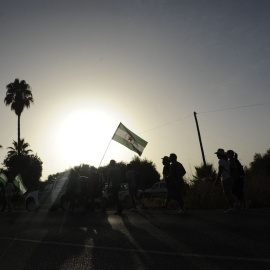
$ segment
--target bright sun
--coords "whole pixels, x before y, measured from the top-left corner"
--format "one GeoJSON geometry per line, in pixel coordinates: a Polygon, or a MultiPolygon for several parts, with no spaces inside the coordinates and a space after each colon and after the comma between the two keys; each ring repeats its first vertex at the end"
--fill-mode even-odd
{"type": "Polygon", "coordinates": [[[94,109],[82,108],[73,109],[61,117],[61,121],[57,126],[55,141],[55,146],[65,161],[70,166],[75,166],[83,163],[98,166],[115,129],[115,125],[108,114],[94,109]]]}

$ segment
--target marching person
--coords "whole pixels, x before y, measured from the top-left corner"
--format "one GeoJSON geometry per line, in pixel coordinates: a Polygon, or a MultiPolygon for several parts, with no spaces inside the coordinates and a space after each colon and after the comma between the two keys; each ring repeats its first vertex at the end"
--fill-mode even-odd
{"type": "Polygon", "coordinates": [[[170,170],[170,160],[168,156],[164,156],[162,159],[163,169],[162,173],[163,177],[163,181],[167,182],[166,183],[166,187],[168,191],[167,193],[165,202],[163,206],[163,209],[167,209],[169,201],[170,201],[173,194],[172,193],[173,191],[171,187],[171,182],[169,178],[168,177],[170,170]]]}
{"type": "Polygon", "coordinates": [[[70,172],[69,177],[69,181],[67,187],[67,195],[69,203],[68,210],[72,213],[74,209],[77,200],[78,201],[80,199],[81,191],[81,186],[80,175],[73,169],[71,169],[70,172]]]}
{"type": "Polygon", "coordinates": [[[229,150],[228,149],[227,154],[229,160],[231,172],[231,175],[233,179],[233,183],[232,192],[236,197],[236,203],[235,208],[236,210],[245,209],[249,207],[250,201],[247,201],[247,203],[245,203],[244,196],[244,181],[245,173],[242,165],[238,159],[238,155],[233,150],[229,150]]]}
{"type": "Polygon", "coordinates": [[[224,149],[219,148],[215,154],[216,154],[218,159],[219,159],[218,164],[218,172],[215,184],[220,180],[221,180],[222,188],[223,188],[223,192],[226,198],[228,206],[228,209],[224,212],[226,213],[230,213],[234,212],[234,201],[235,201],[232,193],[233,183],[233,178],[231,177],[230,166],[229,162],[228,161],[227,156],[224,150],[224,149]]]}
{"type": "Polygon", "coordinates": [[[10,181],[8,181],[5,187],[5,198],[4,205],[2,209],[2,212],[4,212],[7,205],[8,209],[8,212],[12,211],[11,210],[12,198],[14,191],[14,186],[12,182],[10,181]]]}
{"type": "Polygon", "coordinates": [[[123,207],[119,199],[118,194],[120,190],[121,186],[121,173],[120,169],[116,166],[116,162],[115,160],[111,160],[110,163],[110,167],[108,171],[108,189],[111,187],[113,195],[113,200],[116,205],[117,209],[115,213],[113,214],[120,215],[123,211],[123,207]]]}
{"type": "Polygon", "coordinates": [[[127,168],[126,177],[128,184],[129,192],[131,199],[133,207],[133,208],[130,209],[130,211],[135,212],[137,212],[136,201],[140,203],[142,207],[143,208],[144,208],[144,204],[143,203],[137,195],[138,191],[138,188],[136,178],[136,174],[137,172],[133,169],[131,164],[127,164],[127,168]]]}
{"type": "Polygon", "coordinates": [[[182,198],[183,194],[184,182],[183,177],[186,173],[185,169],[181,163],[177,161],[177,155],[173,153],[171,153],[169,157],[170,164],[170,168],[169,173],[167,177],[167,181],[170,183],[171,193],[168,192],[169,197],[168,195],[165,206],[163,207],[167,207],[168,202],[173,199],[177,201],[179,205],[180,210],[177,213],[182,214],[188,210],[184,208],[184,203],[182,198]]]}

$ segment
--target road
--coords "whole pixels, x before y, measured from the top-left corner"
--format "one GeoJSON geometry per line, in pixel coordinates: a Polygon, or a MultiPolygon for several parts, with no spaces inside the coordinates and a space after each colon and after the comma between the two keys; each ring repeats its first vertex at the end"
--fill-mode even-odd
{"type": "Polygon", "coordinates": [[[41,211],[34,213],[22,211],[0,214],[0,270],[57,269],[127,269],[131,270],[144,269],[241,269],[270,269],[270,210],[251,209],[245,212],[227,215],[221,210],[191,211],[186,215],[178,215],[173,211],[156,211],[144,210],[137,213],[125,211],[122,216],[113,215],[113,211],[89,213],[75,212],[71,215],[60,211],[54,212],[41,211]]]}

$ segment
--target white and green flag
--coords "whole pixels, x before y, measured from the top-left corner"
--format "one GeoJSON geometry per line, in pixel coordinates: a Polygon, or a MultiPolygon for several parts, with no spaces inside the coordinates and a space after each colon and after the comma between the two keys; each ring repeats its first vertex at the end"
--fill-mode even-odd
{"type": "Polygon", "coordinates": [[[24,195],[22,194],[26,193],[27,190],[23,183],[22,178],[20,174],[19,173],[13,181],[13,183],[19,190],[21,195],[24,195]]]}
{"type": "Polygon", "coordinates": [[[8,180],[5,174],[4,173],[0,173],[0,183],[1,183],[5,186],[8,180]]]}
{"type": "Polygon", "coordinates": [[[142,153],[147,144],[147,142],[132,132],[121,123],[120,123],[112,138],[112,139],[125,146],[131,150],[137,153],[141,156],[142,153]]]}

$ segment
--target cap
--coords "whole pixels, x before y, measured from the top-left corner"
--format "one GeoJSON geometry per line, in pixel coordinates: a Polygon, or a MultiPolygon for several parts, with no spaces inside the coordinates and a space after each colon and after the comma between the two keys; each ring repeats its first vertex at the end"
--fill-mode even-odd
{"type": "Polygon", "coordinates": [[[214,153],[217,154],[225,156],[226,154],[224,150],[225,149],[220,148],[217,150],[218,151],[214,153]]]}

